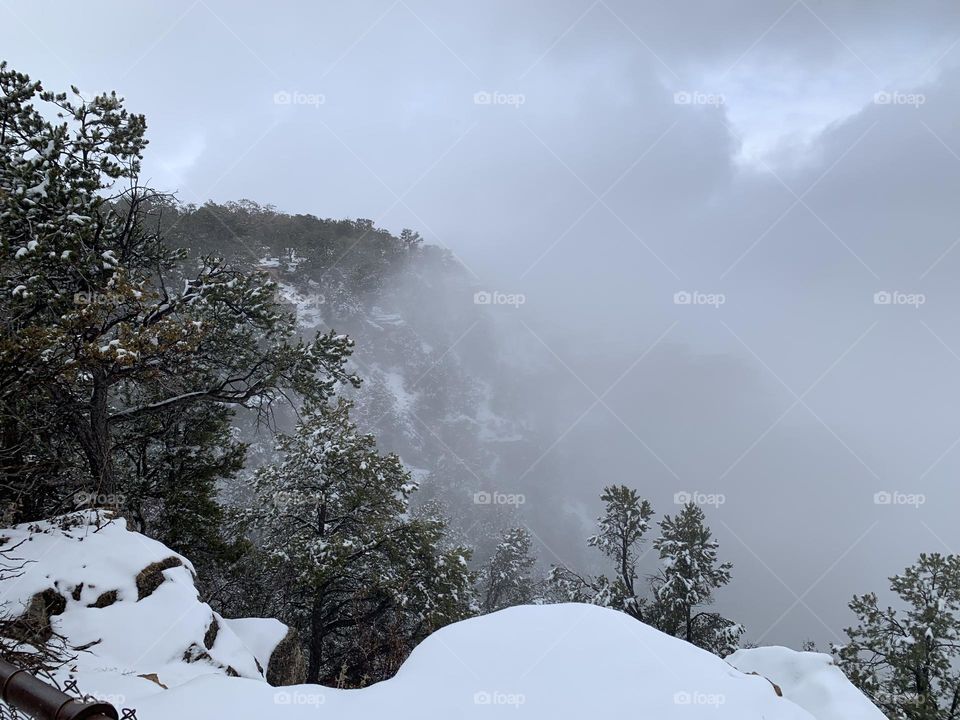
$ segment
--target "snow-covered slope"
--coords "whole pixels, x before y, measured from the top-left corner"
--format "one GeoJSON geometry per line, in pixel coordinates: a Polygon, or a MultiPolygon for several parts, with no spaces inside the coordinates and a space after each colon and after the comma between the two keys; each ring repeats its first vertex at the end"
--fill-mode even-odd
{"type": "Polygon", "coordinates": [[[764,678],[742,674],[720,659],[642,624],[621,613],[588,605],[520,606],[452,625],[432,635],[416,649],[395,678],[361,690],[346,691],[305,685],[275,689],[250,681],[210,676],[143,700],[137,707],[140,720],[167,718],[202,718],[202,709],[216,708],[218,716],[252,720],[260,717],[313,718],[318,717],[357,720],[379,720],[386,717],[416,720],[443,720],[500,717],[546,720],[561,718],[631,717],[640,720],[674,720],[702,718],[717,720],[810,720],[815,717],[777,694],[764,678]]]}
{"type": "Polygon", "coordinates": [[[819,720],[884,720],[884,715],[857,689],[851,684],[829,655],[812,652],[799,652],[783,647],[763,647],[753,649],[739,650],[726,659],[731,665],[744,672],[754,672],[767,678],[779,686],[785,697],[802,707],[819,720]]]}
{"type": "MultiPolygon", "coordinates": [[[[50,625],[78,654],[58,675],[58,680],[77,679],[81,691],[136,710],[139,720],[289,718],[449,720],[498,716],[539,720],[562,718],[628,717],[640,720],[823,720],[872,718],[853,705],[822,701],[810,688],[826,687],[831,699],[855,692],[838,672],[822,680],[820,664],[757,662],[758,666],[783,684],[786,697],[779,697],[768,680],[741,672],[725,661],[612,610],[581,604],[518,607],[448,626],[431,636],[416,649],[394,679],[360,690],[340,690],[308,685],[272,687],[265,681],[266,667],[287,629],[275,620],[221,618],[197,598],[190,562],[156,542],[127,530],[124,523],[87,512],[74,514],[61,521],[0,531],[7,553],[28,561],[22,576],[0,582],[0,593],[14,614],[34,605],[39,592],[55,597],[50,625]],[[781,666],[796,671],[796,678],[780,672],[781,666]]],[[[730,658],[747,668],[746,658],[765,656],[747,654],[730,658]]]]}

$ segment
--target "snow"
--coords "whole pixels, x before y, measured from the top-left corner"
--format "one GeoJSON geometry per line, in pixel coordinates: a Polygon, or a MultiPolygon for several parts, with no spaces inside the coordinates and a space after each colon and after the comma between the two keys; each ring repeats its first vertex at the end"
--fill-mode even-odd
{"type": "Polygon", "coordinates": [[[646,720],[676,720],[699,717],[720,720],[809,720],[814,717],[787,700],[778,697],[765,679],[740,673],[716,657],[644,625],[621,613],[589,605],[522,606],[452,625],[435,633],[418,647],[393,679],[359,690],[341,690],[305,685],[275,689],[258,682],[210,676],[146,699],[137,707],[140,720],[202,717],[205,710],[216,709],[216,716],[243,720],[263,717],[312,718],[320,717],[357,720],[379,720],[384,717],[434,720],[504,717],[544,720],[620,716],[646,720]]]}
{"type": "Polygon", "coordinates": [[[731,665],[744,672],[755,672],[776,683],[781,689],[785,697],[806,710],[818,720],[884,720],[884,715],[857,689],[846,678],[840,669],[834,665],[830,655],[812,652],[799,652],[783,647],[763,647],[736,651],[726,659],[731,665]]]}
{"type": "Polygon", "coordinates": [[[298,323],[304,330],[311,330],[321,327],[324,323],[322,312],[322,308],[325,302],[325,297],[319,293],[302,292],[293,285],[288,283],[279,283],[278,292],[282,300],[292,306],[295,312],[298,323]]]}
{"type": "Polygon", "coordinates": [[[395,370],[389,371],[382,371],[381,376],[384,384],[388,391],[394,399],[396,409],[400,414],[405,414],[411,411],[415,406],[420,393],[411,392],[406,389],[403,375],[399,372],[395,370]]]}
{"type": "Polygon", "coordinates": [[[53,587],[66,599],[66,610],[53,618],[54,628],[73,647],[94,643],[57,675],[60,682],[75,677],[81,690],[123,708],[135,708],[138,720],[299,718],[443,720],[498,717],[538,720],[562,718],[629,717],[638,720],[835,720],[879,718],[830,663],[827,657],[774,648],[735,654],[729,661],[750,670],[755,664],[782,684],[786,697],[778,697],[768,680],[741,672],[724,660],[612,610],[579,604],[516,607],[451,625],[429,636],[408,658],[395,678],[360,690],[342,690],[310,685],[274,688],[263,680],[269,657],[288,629],[272,618],[223,619],[197,598],[191,563],[154,540],[127,530],[125,522],[89,510],[69,515],[70,527],[52,522],[0,531],[10,554],[28,561],[21,577],[0,581],[0,593],[17,613],[35,593],[53,587]],[[147,566],[166,559],[171,565],[154,591],[138,600],[137,575],[147,566]],[[117,601],[102,608],[87,607],[107,590],[116,590],[117,601]],[[220,626],[211,648],[203,647],[212,621],[220,626]],[[228,666],[240,677],[228,677],[228,666]]]}
{"type": "Polygon", "coordinates": [[[154,673],[159,681],[170,688],[207,675],[226,675],[228,666],[241,676],[264,681],[257,660],[268,655],[287,631],[277,620],[253,619],[226,621],[198,599],[191,562],[152,539],[127,530],[124,519],[110,519],[94,511],[83,511],[66,516],[70,523],[47,522],[18,526],[0,531],[5,540],[7,576],[26,563],[19,575],[1,582],[2,610],[18,616],[36,593],[53,587],[66,600],[66,611],[52,618],[53,629],[75,648],[87,647],[57,677],[62,681],[74,677],[82,691],[127,707],[133,698],[147,697],[163,690],[156,682],[139,676],[154,673]],[[137,576],[147,565],[172,559],[180,564],[162,571],[163,582],[150,594],[138,600],[137,576]],[[214,620],[220,626],[211,648],[204,647],[204,637],[214,620]],[[91,607],[103,594],[115,591],[117,600],[104,607],[91,607]]]}
{"type": "Polygon", "coordinates": [[[247,650],[252,653],[264,670],[266,670],[271,654],[288,632],[287,626],[274,618],[241,618],[237,619],[223,619],[224,624],[236,634],[247,650]]]}

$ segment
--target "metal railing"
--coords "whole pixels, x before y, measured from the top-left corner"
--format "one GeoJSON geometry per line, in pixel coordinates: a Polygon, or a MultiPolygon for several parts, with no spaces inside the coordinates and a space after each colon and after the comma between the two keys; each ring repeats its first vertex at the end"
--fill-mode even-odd
{"type": "Polygon", "coordinates": [[[29,672],[0,659],[0,697],[7,705],[24,713],[35,720],[118,720],[118,712],[111,704],[97,701],[93,702],[83,702],[42,681],[29,672]]]}

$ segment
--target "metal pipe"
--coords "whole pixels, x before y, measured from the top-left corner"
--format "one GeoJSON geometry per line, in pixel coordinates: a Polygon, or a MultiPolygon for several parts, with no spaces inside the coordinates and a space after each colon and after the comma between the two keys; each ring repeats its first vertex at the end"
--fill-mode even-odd
{"type": "Polygon", "coordinates": [[[118,720],[118,712],[111,704],[102,702],[85,702],[69,696],[58,689],[42,681],[27,671],[0,659],[0,697],[7,704],[25,713],[36,720],[118,720]]]}

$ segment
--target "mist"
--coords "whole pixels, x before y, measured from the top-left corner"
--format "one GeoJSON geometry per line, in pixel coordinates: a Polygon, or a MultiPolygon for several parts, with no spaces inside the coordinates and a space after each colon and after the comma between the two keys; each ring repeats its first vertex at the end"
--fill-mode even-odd
{"type": "MultiPolygon", "coordinates": [[[[734,580],[717,598],[722,613],[749,620],[745,641],[789,645],[841,642],[851,595],[879,588],[923,552],[955,552],[960,461],[960,297],[955,279],[960,269],[960,128],[960,11],[949,3],[767,2],[638,4],[613,0],[466,5],[408,0],[331,5],[202,2],[136,6],[110,2],[56,8],[63,22],[47,23],[48,3],[4,5],[0,33],[7,60],[53,87],[77,85],[86,94],[115,88],[150,124],[143,179],[192,203],[249,198],[291,213],[369,219],[394,232],[413,227],[428,243],[447,248],[464,267],[464,283],[450,290],[449,308],[423,308],[423,323],[444,315],[450,354],[498,387],[495,412],[524,429],[524,445],[495,444],[496,462],[482,465],[463,457],[458,472],[473,477],[470,489],[524,494],[518,515],[535,536],[541,563],[599,568],[604,560],[586,546],[604,484],[635,486],[661,516],[676,513],[678,498],[702,498],[723,559],[734,562],[734,580]]],[[[424,431],[423,455],[437,448],[424,431]]]]}

